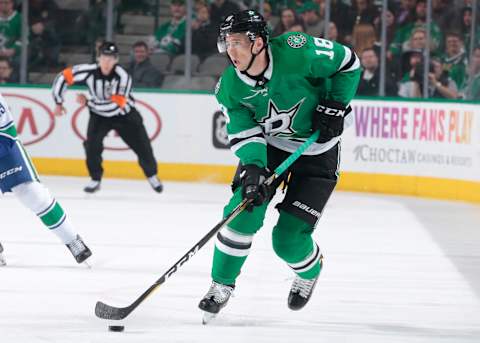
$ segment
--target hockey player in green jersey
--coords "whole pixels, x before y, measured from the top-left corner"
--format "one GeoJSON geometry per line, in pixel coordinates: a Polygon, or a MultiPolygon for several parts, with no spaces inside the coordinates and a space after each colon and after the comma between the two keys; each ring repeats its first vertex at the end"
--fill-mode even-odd
{"type": "Polygon", "coordinates": [[[198,305],[205,313],[204,321],[217,314],[226,304],[233,290],[241,268],[249,253],[254,235],[262,226],[267,206],[273,196],[276,187],[283,180],[287,186],[283,201],[275,206],[279,211],[279,219],[271,234],[274,252],[296,273],[288,298],[288,307],[293,310],[300,310],[309,300],[322,267],[322,254],[312,235],[324,208],[337,182],[340,153],[340,136],[346,123],[351,120],[349,103],[355,94],[360,77],[360,61],[350,48],[325,39],[312,37],[301,32],[290,32],[269,40],[266,24],[262,16],[253,10],[246,10],[227,17],[220,27],[218,45],[220,52],[226,52],[232,64],[224,72],[216,88],[216,95],[227,120],[227,132],[232,150],[241,161],[232,186],[234,194],[224,210],[225,216],[243,199],[252,199],[254,206],[240,214],[218,233],[215,244],[212,271],[212,286],[198,305]],[[274,187],[268,188],[262,183],[274,169],[303,143],[317,128],[320,132],[320,137],[295,163],[274,187]]]}

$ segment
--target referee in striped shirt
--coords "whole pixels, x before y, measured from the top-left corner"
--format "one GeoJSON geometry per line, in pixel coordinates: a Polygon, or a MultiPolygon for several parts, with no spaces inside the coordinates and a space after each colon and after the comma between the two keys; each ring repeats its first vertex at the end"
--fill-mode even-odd
{"type": "Polygon", "coordinates": [[[117,46],[111,42],[105,42],[100,46],[97,63],[91,64],[80,64],[63,70],[56,78],[53,83],[53,95],[56,105],[53,114],[60,116],[66,113],[63,103],[63,96],[68,86],[75,84],[82,84],[87,86],[89,93],[89,98],[82,94],[77,94],[76,101],[83,106],[88,106],[90,113],[86,140],[84,144],[86,155],[86,163],[91,179],[89,183],[83,190],[88,193],[93,193],[99,190],[103,172],[102,164],[103,140],[110,130],[116,130],[124,142],[136,153],[140,165],[153,189],[159,193],[163,191],[163,186],[157,175],[157,163],[141,116],[135,107],[134,99],[131,94],[132,80],[130,76],[118,63],[118,56],[119,52],[117,46]]]}

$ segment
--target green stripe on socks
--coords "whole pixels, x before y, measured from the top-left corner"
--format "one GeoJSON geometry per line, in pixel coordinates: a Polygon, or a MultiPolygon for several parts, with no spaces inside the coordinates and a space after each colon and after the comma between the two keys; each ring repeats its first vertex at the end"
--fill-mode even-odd
{"type": "Polygon", "coordinates": [[[235,284],[235,281],[238,276],[247,256],[242,257],[238,257],[229,255],[222,252],[215,246],[214,253],[212,269],[212,279],[217,282],[222,284],[229,285],[235,284]]]}
{"type": "Polygon", "coordinates": [[[322,266],[322,264],[318,262],[317,261],[313,267],[306,271],[305,272],[297,273],[297,275],[304,279],[312,279],[317,277],[320,273],[322,266]]]}
{"type": "Polygon", "coordinates": [[[42,215],[39,215],[40,220],[41,219],[45,226],[46,226],[50,229],[54,229],[63,219],[65,215],[65,213],[63,209],[58,202],[55,201],[55,203],[53,207],[42,215]]]}

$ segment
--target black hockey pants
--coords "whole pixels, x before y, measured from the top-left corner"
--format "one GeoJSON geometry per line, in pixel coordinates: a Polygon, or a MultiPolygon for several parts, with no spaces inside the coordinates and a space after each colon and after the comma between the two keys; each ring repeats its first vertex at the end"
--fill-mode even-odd
{"type": "Polygon", "coordinates": [[[88,170],[92,180],[101,180],[103,173],[102,163],[103,141],[105,137],[111,130],[115,130],[126,144],[134,151],[138,158],[139,164],[143,170],[144,174],[149,177],[157,174],[157,165],[149,139],[141,116],[134,107],[128,114],[122,116],[104,117],[91,112],[87,132],[87,138],[84,144],[86,155],[86,162],[88,170]]]}

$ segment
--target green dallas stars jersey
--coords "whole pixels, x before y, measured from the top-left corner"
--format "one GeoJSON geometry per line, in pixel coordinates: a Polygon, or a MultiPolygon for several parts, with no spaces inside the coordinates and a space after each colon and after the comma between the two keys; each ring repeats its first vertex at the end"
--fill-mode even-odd
{"type": "MultiPolygon", "coordinates": [[[[225,70],[215,90],[217,98],[227,119],[227,131],[232,150],[240,159],[243,164],[253,163],[262,167],[266,166],[267,155],[266,148],[267,143],[285,151],[294,152],[312,133],[311,122],[316,106],[323,100],[333,100],[348,105],[356,92],[360,74],[360,63],[358,57],[348,48],[335,42],[319,38],[315,38],[303,33],[290,32],[270,40],[268,50],[270,62],[264,76],[269,81],[263,84],[252,79],[231,66],[225,70]]],[[[338,143],[340,137],[336,137],[324,144],[315,143],[303,154],[312,155],[323,153],[338,143]]],[[[348,116],[346,121],[352,117],[348,116]]]]}
{"type": "Polygon", "coordinates": [[[469,78],[465,90],[465,99],[468,100],[480,100],[480,72],[475,75],[469,78]]]}
{"type": "Polygon", "coordinates": [[[158,48],[167,53],[174,55],[179,54],[183,48],[185,37],[185,32],[186,22],[184,18],[181,21],[173,23],[172,21],[166,23],[160,26],[155,33],[155,37],[159,43],[158,44],[158,48]]]}
{"type": "Polygon", "coordinates": [[[17,54],[19,52],[21,44],[21,14],[15,11],[7,18],[0,18],[0,49],[13,48],[17,50],[17,54]]]}

